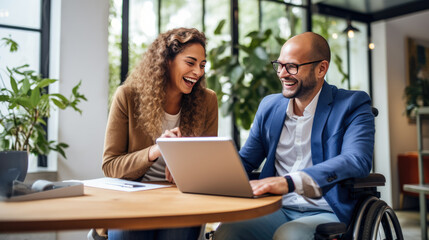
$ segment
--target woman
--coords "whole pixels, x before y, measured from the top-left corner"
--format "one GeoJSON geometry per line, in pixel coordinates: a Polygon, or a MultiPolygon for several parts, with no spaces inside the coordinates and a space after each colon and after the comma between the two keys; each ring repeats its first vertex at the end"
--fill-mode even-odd
{"type": "MultiPolygon", "coordinates": [[[[131,73],[123,85],[117,89],[111,108],[106,133],[102,168],[105,176],[138,181],[160,181],[164,180],[173,181],[155,141],[159,137],[204,136],[217,136],[218,122],[218,113],[217,98],[214,92],[205,87],[204,70],[206,62],[205,55],[205,38],[204,34],[195,29],[178,28],[159,35],[155,41],[150,45],[142,60],[131,73]]],[[[190,228],[166,229],[144,231],[130,231],[108,230],[109,240],[138,238],[139,239],[166,239],[171,235],[175,239],[195,239],[199,236],[200,226],[190,228]]]]}

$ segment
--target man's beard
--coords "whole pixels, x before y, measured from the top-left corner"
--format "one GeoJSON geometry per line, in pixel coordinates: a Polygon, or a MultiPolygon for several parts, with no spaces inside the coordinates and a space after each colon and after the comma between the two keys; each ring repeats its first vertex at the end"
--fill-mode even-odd
{"type": "Polygon", "coordinates": [[[295,91],[292,92],[285,89],[282,81],[282,94],[287,98],[294,98],[305,99],[310,96],[317,85],[317,81],[314,75],[310,74],[309,74],[307,78],[302,80],[298,80],[298,79],[290,77],[284,79],[289,80],[296,80],[297,82],[296,81],[297,86],[295,91]]]}

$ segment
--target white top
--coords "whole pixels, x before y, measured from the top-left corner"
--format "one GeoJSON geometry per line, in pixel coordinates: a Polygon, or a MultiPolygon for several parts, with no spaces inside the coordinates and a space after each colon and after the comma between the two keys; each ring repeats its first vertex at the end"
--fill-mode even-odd
{"type": "MultiPolygon", "coordinates": [[[[165,167],[166,165],[162,155],[155,162],[148,170],[145,174],[143,178],[144,181],[165,181],[165,167]]],[[[179,126],[180,124],[180,115],[181,111],[179,111],[179,113],[175,115],[172,115],[165,112],[164,118],[162,124],[162,133],[166,132],[165,131],[165,130],[169,130],[179,126]]]]}
{"type": "Polygon", "coordinates": [[[304,193],[303,184],[311,186],[320,197],[321,193],[320,187],[305,173],[299,170],[312,166],[311,145],[311,135],[314,117],[321,89],[317,94],[305,109],[302,116],[298,116],[294,114],[293,107],[294,99],[290,99],[286,112],[287,115],[284,124],[276,151],[276,159],[275,164],[276,170],[279,176],[283,176],[290,175],[295,184],[295,192],[283,195],[283,204],[284,206],[302,211],[313,209],[314,210],[322,210],[333,211],[323,197],[319,199],[313,199],[309,200],[301,195],[304,193]],[[303,178],[310,180],[303,183],[303,178]],[[310,201],[318,205],[316,206],[310,203],[310,201]]]}

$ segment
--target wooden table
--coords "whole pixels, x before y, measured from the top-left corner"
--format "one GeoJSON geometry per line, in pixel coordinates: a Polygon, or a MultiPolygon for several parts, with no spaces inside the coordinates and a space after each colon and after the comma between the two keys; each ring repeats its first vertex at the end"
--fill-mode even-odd
{"type": "Polygon", "coordinates": [[[181,193],[176,187],[171,187],[152,190],[133,192],[125,192],[89,187],[85,187],[85,196],[61,198],[21,202],[0,202],[0,232],[50,231],[55,230],[66,230],[95,228],[126,229],[145,229],[192,226],[199,225],[210,222],[220,222],[242,220],[258,217],[274,212],[281,207],[281,196],[271,196],[257,199],[253,199],[181,193]]]}

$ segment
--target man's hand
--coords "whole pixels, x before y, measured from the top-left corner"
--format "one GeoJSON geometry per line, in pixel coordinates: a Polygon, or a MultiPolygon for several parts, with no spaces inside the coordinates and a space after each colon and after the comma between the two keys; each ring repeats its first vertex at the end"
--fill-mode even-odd
{"type": "Polygon", "coordinates": [[[269,177],[263,179],[250,181],[250,182],[254,195],[258,196],[266,193],[279,194],[283,195],[284,194],[288,193],[288,185],[286,179],[283,177],[269,177]]]}

